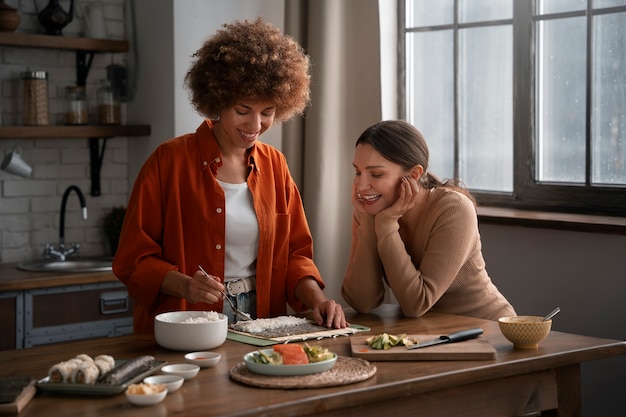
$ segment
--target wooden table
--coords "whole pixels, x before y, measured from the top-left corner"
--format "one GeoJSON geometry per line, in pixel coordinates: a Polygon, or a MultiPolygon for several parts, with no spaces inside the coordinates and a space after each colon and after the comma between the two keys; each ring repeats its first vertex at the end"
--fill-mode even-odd
{"type": "MultiPolygon", "coordinates": [[[[156,406],[140,407],[131,405],[122,394],[109,397],[71,396],[40,391],[21,413],[19,417],[60,415],[67,416],[187,416],[247,416],[251,415],[284,416],[306,415],[325,416],[411,415],[442,416],[539,415],[539,410],[553,410],[542,415],[576,416],[581,416],[580,363],[626,354],[626,342],[575,335],[553,331],[540,345],[538,349],[516,350],[500,333],[497,322],[458,316],[430,313],[419,319],[403,317],[396,306],[385,305],[369,315],[347,313],[351,322],[372,327],[371,333],[445,334],[466,328],[483,327],[485,338],[497,349],[497,359],[474,361],[423,361],[375,362],[377,374],[365,381],[338,387],[290,390],[251,387],[231,380],[228,370],[242,361],[242,356],[256,347],[228,340],[214,351],[222,353],[222,359],[216,368],[203,369],[195,379],[185,382],[182,388],[156,406]]],[[[21,350],[0,352],[0,376],[19,375],[45,376],[51,365],[81,353],[93,356],[106,353],[121,359],[150,354],[169,363],[184,362],[183,352],[170,351],[159,347],[151,336],[130,336],[65,343],[21,350]]],[[[316,341],[342,356],[350,356],[349,337],[316,341]]]]}

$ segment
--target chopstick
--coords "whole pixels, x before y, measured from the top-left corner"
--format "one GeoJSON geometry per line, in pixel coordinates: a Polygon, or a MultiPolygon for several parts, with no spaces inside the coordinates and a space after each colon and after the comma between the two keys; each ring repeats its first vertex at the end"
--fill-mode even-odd
{"type": "MultiPolygon", "coordinates": [[[[235,315],[242,317],[245,320],[252,320],[251,316],[248,314],[237,309],[234,304],[230,299],[224,292],[225,291],[220,291],[225,299],[226,299],[235,315]]],[[[198,267],[207,277],[211,276],[205,271],[201,265],[198,265],[198,267]]]]}

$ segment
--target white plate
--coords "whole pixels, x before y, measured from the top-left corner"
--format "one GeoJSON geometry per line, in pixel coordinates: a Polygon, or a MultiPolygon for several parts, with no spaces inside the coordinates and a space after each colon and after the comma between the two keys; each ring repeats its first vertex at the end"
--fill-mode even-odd
{"type": "MultiPolygon", "coordinates": [[[[282,365],[260,364],[252,361],[252,356],[256,351],[247,353],[244,357],[245,364],[250,371],[260,374],[276,376],[290,376],[305,375],[323,372],[332,368],[335,364],[337,359],[337,355],[333,353],[333,358],[324,361],[300,365],[282,365]]],[[[273,349],[264,349],[263,352],[269,355],[273,352],[273,349]]]]}

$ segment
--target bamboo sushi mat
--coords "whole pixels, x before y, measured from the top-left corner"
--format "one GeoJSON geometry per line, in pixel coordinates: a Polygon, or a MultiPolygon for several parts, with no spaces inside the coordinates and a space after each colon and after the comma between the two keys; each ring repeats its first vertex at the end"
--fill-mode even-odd
{"type": "Polygon", "coordinates": [[[358,358],[338,356],[337,360],[333,368],[320,373],[314,374],[295,376],[272,376],[259,374],[249,371],[244,362],[241,363],[231,368],[230,373],[231,378],[237,381],[248,385],[265,388],[297,389],[304,388],[315,388],[345,385],[366,380],[372,377],[377,371],[376,367],[365,360],[358,358]]]}

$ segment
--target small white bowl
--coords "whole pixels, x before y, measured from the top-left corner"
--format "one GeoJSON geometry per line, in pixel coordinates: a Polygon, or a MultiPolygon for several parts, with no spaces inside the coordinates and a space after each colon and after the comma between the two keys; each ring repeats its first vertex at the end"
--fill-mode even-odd
{"type": "Polygon", "coordinates": [[[176,391],[183,385],[184,379],[182,376],[171,374],[173,375],[156,375],[147,377],[143,379],[143,383],[154,384],[163,384],[166,386],[168,393],[172,393],[176,391]]]}
{"type": "Polygon", "coordinates": [[[129,394],[128,389],[124,392],[127,398],[132,404],[143,406],[152,405],[160,403],[167,396],[168,392],[167,388],[164,388],[162,391],[154,394],[129,394]]]}
{"type": "Polygon", "coordinates": [[[216,366],[220,359],[221,355],[217,353],[204,351],[202,352],[195,352],[189,353],[185,355],[185,359],[190,363],[200,366],[201,368],[205,368],[212,367],[216,366]]]}
{"type": "Polygon", "coordinates": [[[182,377],[186,380],[194,378],[198,373],[200,369],[199,365],[189,364],[170,364],[172,365],[167,365],[161,368],[161,372],[166,374],[170,374],[177,375],[182,377]]]}

